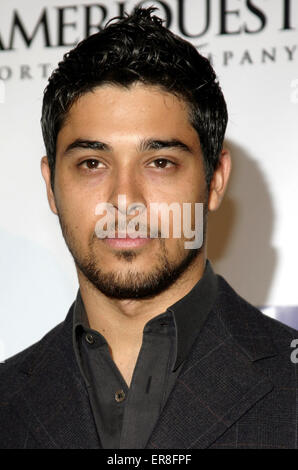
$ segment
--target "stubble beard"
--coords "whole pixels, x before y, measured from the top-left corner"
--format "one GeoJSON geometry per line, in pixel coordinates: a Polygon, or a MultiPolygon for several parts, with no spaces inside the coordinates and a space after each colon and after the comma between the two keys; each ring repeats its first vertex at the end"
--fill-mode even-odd
{"type": "Polygon", "coordinates": [[[204,246],[204,243],[200,248],[194,249],[183,249],[180,244],[177,253],[178,262],[170,259],[164,238],[159,238],[155,240],[159,243],[160,248],[159,252],[155,255],[155,263],[152,264],[152,269],[146,273],[133,269],[133,262],[137,256],[143,256],[134,250],[115,250],[114,256],[130,265],[131,269],[120,271],[115,270],[105,271],[100,264],[98,243],[104,243],[98,239],[94,233],[88,245],[88,254],[84,256],[81,249],[78,244],[71,228],[66,223],[61,213],[58,214],[59,221],[64,239],[69,250],[74,260],[76,267],[91,284],[109,298],[120,299],[143,299],[153,297],[164,291],[177,281],[194,263],[204,246]]]}

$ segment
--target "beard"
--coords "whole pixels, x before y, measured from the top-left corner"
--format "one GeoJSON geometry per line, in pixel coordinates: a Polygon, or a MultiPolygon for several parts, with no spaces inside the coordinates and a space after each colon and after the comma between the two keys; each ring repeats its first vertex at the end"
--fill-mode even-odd
{"type": "MultiPolygon", "coordinates": [[[[115,250],[114,256],[119,259],[123,260],[132,268],[127,270],[114,270],[106,271],[100,264],[99,256],[98,243],[102,243],[94,233],[88,244],[88,255],[83,255],[81,250],[71,229],[66,223],[61,213],[58,213],[59,221],[64,239],[69,250],[74,260],[76,267],[93,286],[109,298],[118,299],[146,299],[151,298],[164,291],[177,281],[180,277],[195,261],[203,249],[204,242],[200,248],[194,249],[184,249],[180,246],[177,246],[177,256],[175,261],[170,259],[164,238],[158,238],[154,239],[160,244],[160,250],[155,256],[155,263],[152,263],[152,269],[147,273],[134,269],[132,265],[137,256],[142,256],[134,250],[128,249],[119,251],[115,250]]],[[[205,241],[206,224],[204,215],[204,239],[205,241]]]]}

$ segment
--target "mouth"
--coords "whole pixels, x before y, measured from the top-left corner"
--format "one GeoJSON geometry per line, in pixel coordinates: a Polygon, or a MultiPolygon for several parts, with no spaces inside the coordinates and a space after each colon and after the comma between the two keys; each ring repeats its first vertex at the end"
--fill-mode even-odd
{"type": "Polygon", "coordinates": [[[144,238],[136,237],[138,238],[131,238],[127,235],[126,238],[106,238],[102,240],[108,245],[114,248],[136,248],[141,247],[147,244],[152,240],[148,237],[144,238]]]}
{"type": "Polygon", "coordinates": [[[114,248],[137,248],[145,245],[150,242],[151,238],[146,235],[148,234],[144,233],[140,233],[137,237],[133,238],[129,236],[129,233],[126,233],[126,236],[121,238],[119,237],[119,233],[117,232],[114,237],[108,237],[103,239],[104,242],[108,245],[114,248]]]}

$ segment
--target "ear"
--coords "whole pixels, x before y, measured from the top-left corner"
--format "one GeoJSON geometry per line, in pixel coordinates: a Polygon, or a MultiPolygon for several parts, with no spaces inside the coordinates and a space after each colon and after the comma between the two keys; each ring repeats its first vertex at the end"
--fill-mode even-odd
{"type": "Polygon", "coordinates": [[[218,164],[214,172],[211,182],[210,186],[208,207],[209,211],[213,211],[217,210],[220,205],[227,187],[231,169],[231,158],[229,150],[225,149],[221,153],[219,159],[218,164]]]}
{"type": "Polygon", "coordinates": [[[41,160],[41,169],[42,175],[46,184],[47,196],[50,208],[54,214],[58,215],[58,211],[57,209],[54,194],[51,185],[51,171],[49,165],[47,156],[43,156],[41,160]]]}

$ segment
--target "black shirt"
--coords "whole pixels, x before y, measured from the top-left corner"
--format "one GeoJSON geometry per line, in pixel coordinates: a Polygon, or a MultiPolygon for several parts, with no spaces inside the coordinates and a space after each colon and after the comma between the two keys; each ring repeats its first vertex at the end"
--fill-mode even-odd
{"type": "Polygon", "coordinates": [[[208,260],[203,276],[196,284],[187,295],[172,305],[168,307],[166,311],[150,320],[144,327],[142,344],[129,388],[112,358],[105,338],[98,332],[90,328],[87,316],[79,289],[75,303],[73,327],[73,344],[78,364],[88,390],[90,402],[102,447],[107,449],[144,448],[172,389],[183,364],[206,319],[215,299],[217,287],[217,279],[208,260]]]}

